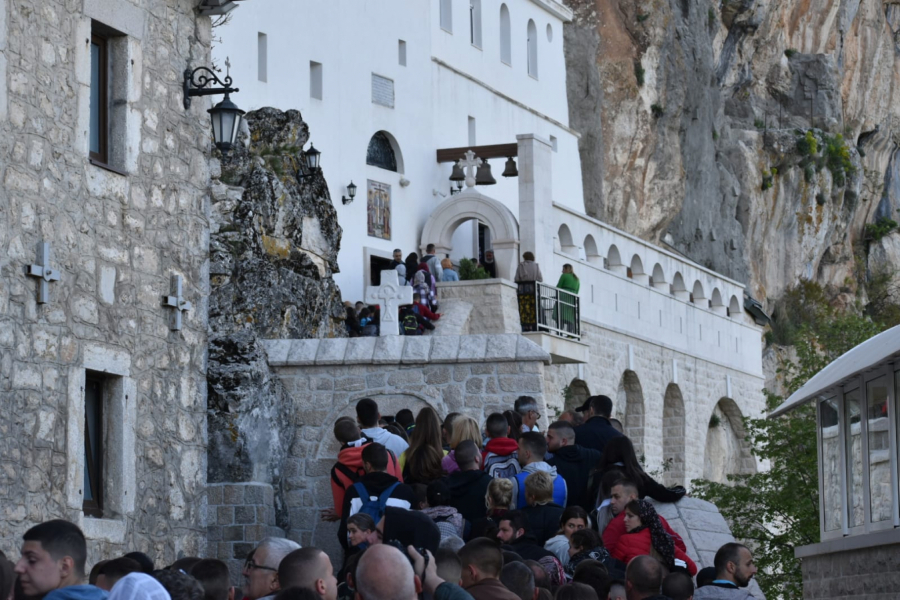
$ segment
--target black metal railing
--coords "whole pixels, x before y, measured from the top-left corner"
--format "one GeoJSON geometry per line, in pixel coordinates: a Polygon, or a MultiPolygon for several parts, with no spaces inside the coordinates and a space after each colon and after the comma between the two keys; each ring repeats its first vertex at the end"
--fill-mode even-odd
{"type": "Polygon", "coordinates": [[[518,301],[520,317],[523,332],[531,332],[542,331],[563,337],[580,339],[580,300],[577,294],[538,282],[518,283],[518,301]]]}

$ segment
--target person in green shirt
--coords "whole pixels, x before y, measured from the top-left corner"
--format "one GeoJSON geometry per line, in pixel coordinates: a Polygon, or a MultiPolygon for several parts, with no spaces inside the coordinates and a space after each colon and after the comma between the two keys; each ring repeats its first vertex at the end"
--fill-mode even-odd
{"type": "Polygon", "coordinates": [[[572,265],[567,263],[563,266],[562,273],[556,287],[563,291],[559,292],[559,301],[560,305],[559,316],[559,328],[572,332],[576,332],[575,321],[575,297],[579,293],[580,287],[580,282],[577,276],[574,272],[572,265]]]}

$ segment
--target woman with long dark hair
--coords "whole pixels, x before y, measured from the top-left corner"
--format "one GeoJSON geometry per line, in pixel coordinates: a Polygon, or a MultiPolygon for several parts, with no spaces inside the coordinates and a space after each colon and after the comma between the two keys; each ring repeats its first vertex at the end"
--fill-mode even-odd
{"type": "Polygon", "coordinates": [[[587,513],[582,507],[575,505],[566,508],[562,513],[559,524],[560,527],[557,535],[549,539],[544,545],[545,549],[553,553],[560,561],[564,568],[567,565],[570,557],[569,553],[570,541],[571,537],[575,532],[589,527],[590,523],[587,513]]]}
{"type": "Polygon", "coordinates": [[[419,269],[418,268],[419,261],[416,253],[412,251],[406,258],[404,262],[405,266],[405,270],[407,281],[410,282],[412,281],[415,274],[419,269]]]}
{"type": "Polygon", "coordinates": [[[649,555],[659,560],[670,570],[679,567],[686,569],[692,577],[697,573],[696,565],[674,542],[672,538],[664,528],[652,504],[646,500],[632,500],[624,507],[626,534],[622,535],[611,553],[614,558],[626,564],[636,556],[649,555]],[[675,561],[684,562],[683,566],[675,561]]]}
{"type": "Polygon", "coordinates": [[[660,502],[672,503],[681,499],[687,491],[681,486],[669,489],[657,482],[643,470],[638,460],[631,440],[626,436],[618,436],[607,442],[598,465],[598,471],[602,473],[612,470],[619,470],[631,481],[637,486],[640,498],[650,497],[660,502]]]}
{"type": "Polygon", "coordinates": [[[441,462],[444,456],[444,452],[441,446],[441,424],[437,414],[433,408],[426,406],[418,413],[409,448],[404,452],[401,458],[404,483],[410,484],[421,483],[426,485],[444,476],[441,462]]]}
{"type": "Polygon", "coordinates": [[[520,434],[521,436],[522,422],[522,418],[517,411],[507,410],[503,412],[503,414],[509,425],[509,430],[508,437],[518,441],[520,434]]]}

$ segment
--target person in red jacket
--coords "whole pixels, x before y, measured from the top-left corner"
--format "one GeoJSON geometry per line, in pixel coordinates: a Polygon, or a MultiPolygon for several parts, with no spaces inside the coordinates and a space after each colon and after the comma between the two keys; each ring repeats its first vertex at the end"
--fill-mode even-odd
{"type": "Polygon", "coordinates": [[[621,537],[616,547],[611,553],[614,558],[626,564],[637,556],[648,555],[656,557],[670,570],[679,567],[686,569],[692,577],[697,574],[697,569],[695,564],[682,549],[675,545],[674,541],[665,530],[652,504],[645,500],[631,500],[625,508],[624,515],[626,534],[621,537]]]}
{"type": "MultiPolygon", "coordinates": [[[[633,500],[638,500],[638,486],[632,481],[624,479],[614,483],[610,489],[610,510],[615,516],[609,523],[602,533],[603,544],[612,555],[622,536],[626,533],[626,529],[624,520],[625,514],[624,510],[626,505],[633,500]]],[[[665,519],[660,515],[659,519],[663,528],[674,541],[675,545],[683,551],[686,551],[686,547],[681,537],[670,527],[665,519]]]]}
{"type": "Polygon", "coordinates": [[[421,301],[421,294],[415,293],[413,295],[413,311],[430,321],[435,321],[441,318],[441,314],[432,312],[427,303],[421,301]]]}

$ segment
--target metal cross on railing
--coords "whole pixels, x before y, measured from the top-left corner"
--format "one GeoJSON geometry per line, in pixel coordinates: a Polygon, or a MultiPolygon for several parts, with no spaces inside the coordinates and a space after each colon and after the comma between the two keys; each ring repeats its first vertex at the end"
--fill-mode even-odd
{"type": "Polygon", "coordinates": [[[169,320],[169,328],[173,331],[178,331],[182,329],[182,313],[192,309],[192,303],[183,299],[182,288],[182,279],[180,275],[172,275],[171,280],[171,285],[172,295],[162,296],[162,306],[174,309],[170,315],[169,320]]]}
{"type": "Polygon", "coordinates": [[[45,242],[41,242],[37,244],[37,259],[36,264],[25,266],[25,272],[27,276],[38,278],[39,280],[37,303],[42,304],[49,302],[49,282],[60,281],[60,275],[58,271],[50,266],[51,260],[51,253],[50,244],[45,242]]]}

